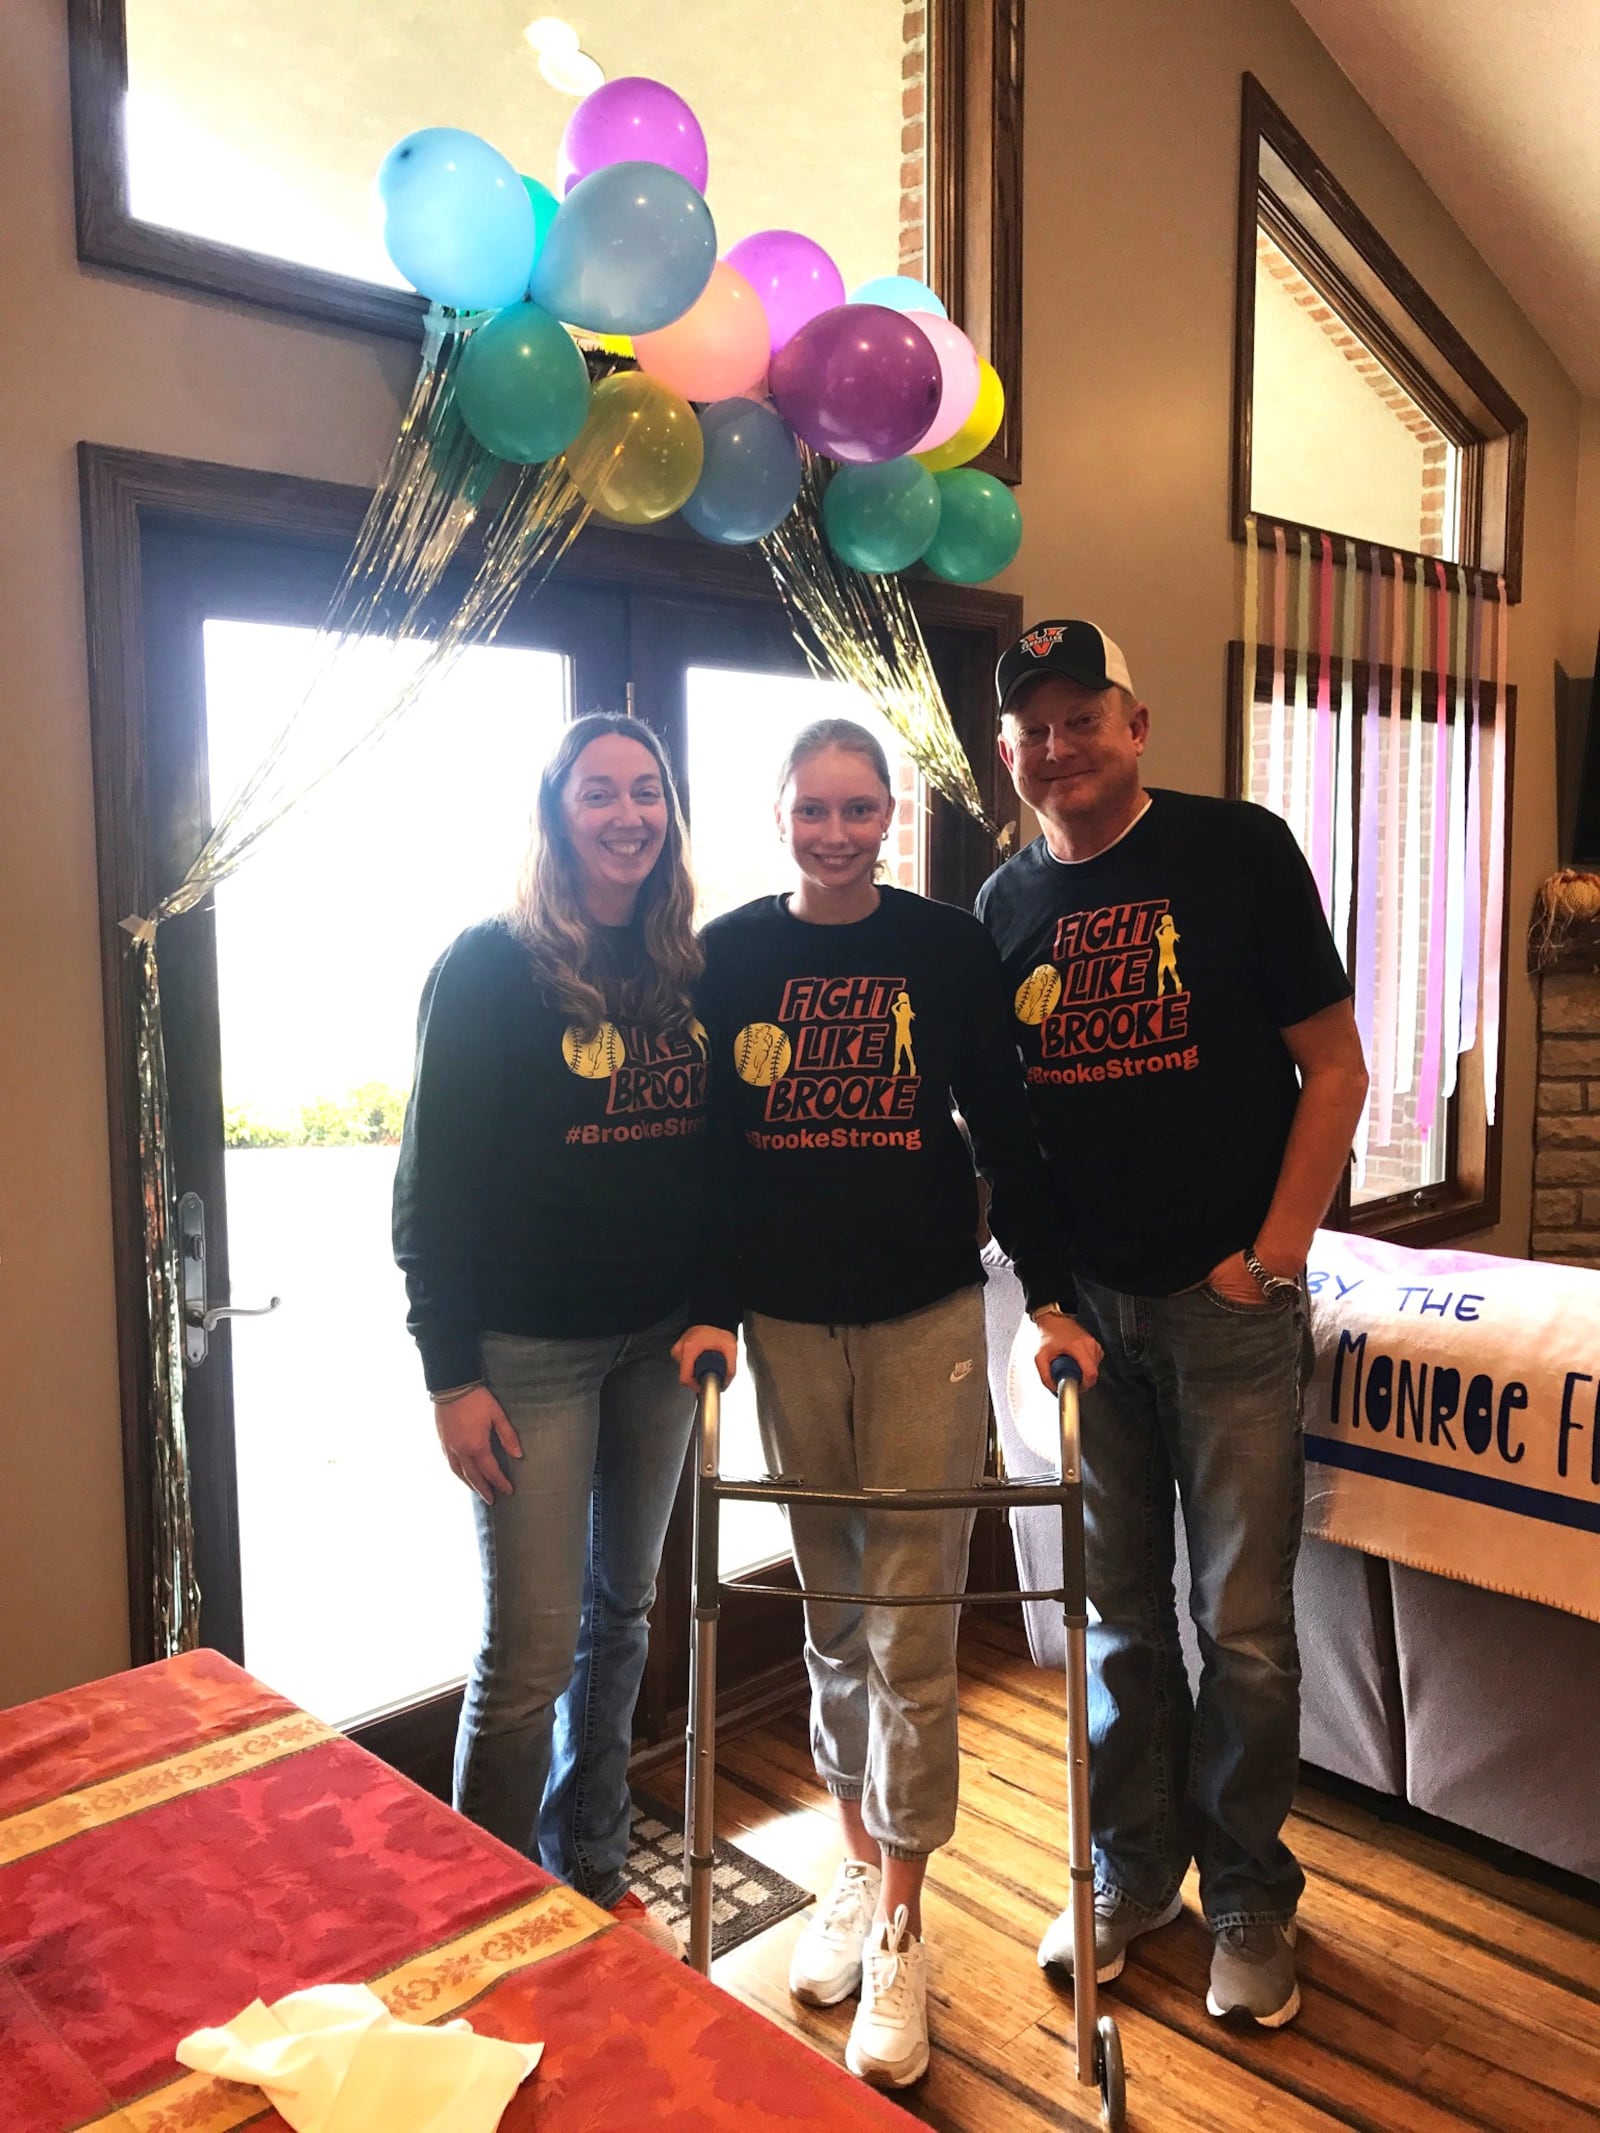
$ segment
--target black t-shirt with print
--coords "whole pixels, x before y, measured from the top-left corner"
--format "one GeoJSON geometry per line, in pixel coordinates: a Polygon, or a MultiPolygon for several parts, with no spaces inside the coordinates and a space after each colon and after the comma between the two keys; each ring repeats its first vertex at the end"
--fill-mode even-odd
{"type": "Polygon", "coordinates": [[[490,921],[461,934],[429,974],[420,1009],[416,1074],[396,1175],[393,1222],[394,1255],[407,1276],[408,1324],[418,1342],[428,1386],[436,1391],[478,1377],[483,1332],[581,1339],[641,1330],[682,1304],[699,1223],[704,1155],[705,1052],[700,1035],[652,1036],[625,1012],[631,982],[645,966],[642,939],[636,927],[596,928],[596,971],[614,1014],[592,1034],[576,1029],[536,985],[526,954],[501,921],[490,921]]]}
{"type": "Polygon", "coordinates": [[[1272,1199],[1298,1097],[1298,1076],[1280,1032],[1351,994],[1312,876],[1286,823],[1255,805],[1154,789],[1148,809],[1119,842],[1085,863],[1060,863],[1040,837],[996,872],[981,890],[976,909],[1000,947],[1035,1118],[1078,1270],[1126,1293],[1171,1294],[1200,1282],[1224,1257],[1251,1244],[1272,1199]]]}
{"type": "Polygon", "coordinates": [[[748,1310],[807,1324],[866,1324],[902,1316],[982,1280],[974,1160],[991,1185],[990,1224],[1014,1259],[1032,1301],[1051,1301],[1068,1269],[1016,1058],[1003,979],[993,945],[969,913],[886,887],[873,914],[855,923],[825,926],[796,919],[783,896],[762,898],[716,920],[705,930],[706,971],[699,1000],[710,1047],[713,1204],[691,1318],[732,1328],[748,1310]],[[970,1151],[952,1115],[953,1098],[973,1139],[970,1151]]]}

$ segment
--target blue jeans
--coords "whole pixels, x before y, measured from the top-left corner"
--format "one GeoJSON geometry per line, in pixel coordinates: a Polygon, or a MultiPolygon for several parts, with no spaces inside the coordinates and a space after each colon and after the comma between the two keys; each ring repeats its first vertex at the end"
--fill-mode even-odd
{"type": "Polygon", "coordinates": [[[627,1781],[633,1715],[645,1663],[656,1574],[686,1452],[695,1395],[681,1387],[668,1349],[683,1327],[677,1317],[635,1335],[563,1341],[486,1333],[481,1346],[485,1378],[518,1433],[524,1457],[503,1462],[513,1487],[491,1507],[475,1499],[485,1598],[483,1641],[466,1690],[456,1748],[453,1797],[458,1810],[604,1907],[626,1893],[631,1804],[627,1781]]]}
{"type": "Polygon", "coordinates": [[[1305,1880],[1280,1834],[1298,1774],[1300,1672],[1292,1596],[1305,1490],[1300,1408],[1309,1359],[1309,1312],[1302,1293],[1258,1306],[1234,1304],[1206,1288],[1166,1297],[1129,1296],[1080,1279],[1079,1316],[1106,1350],[1099,1381],[1083,1403],[1082,1424],[1090,1632],[1091,1809],[1098,1885],[1152,1916],[1171,1902],[1192,1857],[1198,1865],[1203,1906],[1211,1927],[1290,1920],[1305,1880]],[[1179,1641],[1175,1597],[1174,1491],[1182,1506],[1191,1570],[1190,1608],[1202,1660],[1198,1693],[1192,1697],[1179,1641]]]}

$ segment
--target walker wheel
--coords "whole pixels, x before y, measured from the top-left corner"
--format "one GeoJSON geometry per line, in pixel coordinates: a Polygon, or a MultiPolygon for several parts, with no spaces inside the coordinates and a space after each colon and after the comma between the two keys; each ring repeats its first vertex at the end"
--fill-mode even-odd
{"type": "Polygon", "coordinates": [[[1124,2127],[1126,2106],[1124,2067],[1119,2033],[1113,2016],[1107,2014],[1100,2017],[1096,2026],[1095,2070],[1099,2083],[1102,2123],[1114,2133],[1124,2127]]]}

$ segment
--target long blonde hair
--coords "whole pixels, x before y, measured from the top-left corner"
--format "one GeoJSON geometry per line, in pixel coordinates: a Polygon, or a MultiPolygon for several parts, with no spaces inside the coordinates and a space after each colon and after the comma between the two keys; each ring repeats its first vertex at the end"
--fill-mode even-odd
{"type": "Polygon", "coordinates": [[[559,1009],[587,1033],[618,1012],[637,1018],[657,1034],[687,1030],[693,1020],[692,989],[704,965],[694,928],[694,888],[687,861],[686,829],[668,759],[658,736],[643,721],[616,714],[588,714],[569,723],[541,773],[534,811],[533,832],[506,923],[527,952],[536,978],[559,1009]],[[625,987],[626,997],[609,997],[606,972],[595,963],[595,927],[584,907],[563,809],[564,787],[579,757],[590,742],[613,733],[638,743],[653,757],[661,778],[668,816],[664,848],[639,891],[636,909],[647,959],[644,973],[625,987]]]}

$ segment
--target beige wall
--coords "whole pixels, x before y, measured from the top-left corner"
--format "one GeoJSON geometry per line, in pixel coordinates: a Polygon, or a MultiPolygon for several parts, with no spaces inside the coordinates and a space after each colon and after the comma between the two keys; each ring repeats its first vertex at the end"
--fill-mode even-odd
{"type": "MultiPolygon", "coordinates": [[[[1026,212],[1024,548],[1009,578],[1033,614],[1090,614],[1126,649],[1136,682],[1154,709],[1150,780],[1214,792],[1222,789],[1225,646],[1241,627],[1241,550],[1227,538],[1240,74],[1253,71],[1531,417],[1524,598],[1511,620],[1513,675],[1520,687],[1513,851],[1503,1220],[1479,1245],[1521,1254],[1528,1239],[1534,1046],[1532,990],[1520,967],[1519,938],[1535,885],[1552,867],[1555,842],[1552,665],[1571,635],[1569,565],[1577,473],[1579,398],[1571,382],[1285,0],[1032,0],[1026,22],[1029,107],[1026,212]]],[[[1590,567],[1590,616],[1600,613],[1600,568],[1590,567]]]]}
{"type": "MultiPolygon", "coordinates": [[[[0,309],[7,321],[0,412],[0,633],[8,685],[0,808],[0,920],[7,1003],[0,1053],[0,1703],[106,1671],[126,1660],[122,1525],[79,528],[73,449],[79,439],[352,481],[375,478],[411,357],[397,347],[305,328],[80,269],[74,255],[63,11],[58,0],[7,0],[0,21],[0,309]]],[[[1513,922],[1552,859],[1551,661],[1578,632],[1567,579],[1578,448],[1577,394],[1283,0],[1031,0],[1029,49],[1026,546],[1012,579],[1034,611],[1094,614],[1124,642],[1158,718],[1151,767],[1157,781],[1221,789],[1224,644],[1237,627],[1239,554],[1225,533],[1238,110],[1240,71],[1258,72],[1532,416],[1526,601],[1514,619],[1515,666],[1524,685],[1516,802],[1513,922]]],[[[1506,1220],[1493,1240],[1515,1251],[1525,1243],[1532,1066],[1530,992],[1513,965],[1506,1220]]]]}

